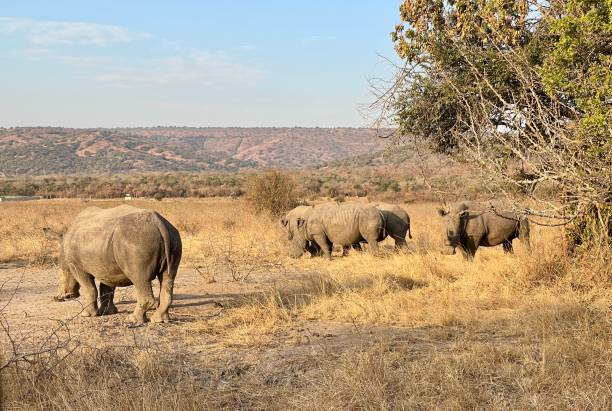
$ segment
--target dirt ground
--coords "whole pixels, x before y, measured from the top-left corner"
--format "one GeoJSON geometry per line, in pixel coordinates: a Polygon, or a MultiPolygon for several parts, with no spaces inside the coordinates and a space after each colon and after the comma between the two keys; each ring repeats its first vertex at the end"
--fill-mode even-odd
{"type": "MultiPolygon", "coordinates": [[[[274,334],[270,340],[262,344],[229,344],[201,323],[224,315],[225,307],[234,307],[273,290],[296,288],[308,277],[308,273],[292,273],[261,276],[242,282],[232,281],[229,275],[216,275],[214,283],[193,269],[180,269],[176,281],[170,323],[135,326],[128,319],[135,306],[133,287],[117,288],[115,302],[119,310],[119,314],[92,318],[79,317],[81,303],[78,299],[64,302],[53,301],[57,285],[56,270],[23,268],[5,265],[0,268],[0,284],[4,284],[0,297],[3,305],[10,300],[3,313],[15,339],[27,345],[28,341],[38,342],[56,330],[60,338],[69,338],[80,345],[102,349],[106,347],[119,347],[147,349],[153,347],[174,356],[178,353],[185,354],[190,366],[199,364],[206,367],[214,361],[224,369],[222,373],[233,373],[237,369],[249,369],[253,372],[264,373],[271,378],[285,378],[296,369],[311,368],[315,358],[321,354],[334,357],[349,349],[366,347],[382,339],[390,346],[410,344],[416,350],[425,349],[428,342],[426,335],[417,329],[387,326],[372,326],[320,321],[301,321],[274,334]]],[[[158,282],[154,281],[154,295],[158,293],[158,282]]],[[[22,346],[23,351],[32,347],[22,346]]]]}

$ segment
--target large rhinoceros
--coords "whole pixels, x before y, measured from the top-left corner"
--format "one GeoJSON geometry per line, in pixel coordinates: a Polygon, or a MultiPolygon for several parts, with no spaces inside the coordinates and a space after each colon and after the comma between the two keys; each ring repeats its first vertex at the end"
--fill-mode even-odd
{"type": "Polygon", "coordinates": [[[168,310],[172,300],[173,286],[182,254],[181,238],[177,229],[158,213],[152,210],[140,209],[125,204],[114,208],[106,209],[91,207],[79,213],[64,235],[45,229],[45,235],[60,240],[60,260],[61,274],[57,300],[61,301],[65,299],[79,297],[79,287],[85,298],[85,306],[81,314],[85,316],[93,316],[117,313],[117,309],[113,302],[115,287],[134,285],[136,293],[137,303],[131,318],[138,324],[146,321],[146,311],[156,305],[150,281],[158,277],[160,283],[159,306],[151,318],[151,322],[165,322],[169,320],[168,310]],[[99,280],[100,307],[97,303],[98,294],[94,280],[99,280]]]}
{"type": "MultiPolygon", "coordinates": [[[[412,240],[410,218],[404,209],[397,205],[387,203],[379,202],[372,204],[382,212],[385,224],[385,230],[387,235],[394,239],[396,248],[400,248],[406,246],[406,234],[408,234],[408,238],[412,240]]],[[[384,240],[384,238],[379,240],[380,241],[384,240]]]]}
{"type": "Polygon", "coordinates": [[[530,248],[529,240],[530,228],[528,219],[513,211],[503,211],[495,207],[483,205],[473,202],[466,201],[455,204],[448,209],[438,208],[438,212],[445,220],[445,249],[442,254],[454,254],[458,246],[465,259],[472,260],[479,246],[489,247],[502,244],[505,252],[513,252],[512,241],[517,238],[524,242],[527,248],[530,248]]]}
{"type": "MultiPolygon", "coordinates": [[[[379,242],[384,240],[388,236],[394,239],[396,249],[400,249],[406,247],[406,234],[408,234],[408,238],[412,239],[411,232],[410,218],[408,215],[400,206],[393,204],[381,202],[367,204],[378,208],[382,212],[385,228],[382,236],[378,240],[379,242]]],[[[362,250],[361,243],[351,245],[353,249],[362,250]]],[[[343,246],[343,254],[347,255],[351,247],[349,246],[343,246]]]]}
{"type": "Polygon", "coordinates": [[[384,223],[381,211],[372,206],[366,205],[328,203],[298,210],[295,214],[290,213],[281,221],[287,230],[290,249],[289,253],[291,257],[298,258],[307,250],[310,242],[317,246],[327,259],[331,259],[331,247],[333,243],[343,246],[354,244],[364,240],[368,242],[370,251],[375,255],[378,251],[377,239],[384,234],[384,223]]]}

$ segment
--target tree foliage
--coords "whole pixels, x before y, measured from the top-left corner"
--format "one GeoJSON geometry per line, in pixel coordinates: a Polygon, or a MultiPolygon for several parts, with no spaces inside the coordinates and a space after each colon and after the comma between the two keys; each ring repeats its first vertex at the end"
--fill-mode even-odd
{"type": "Polygon", "coordinates": [[[380,97],[385,100],[381,107],[391,109],[387,115],[398,125],[399,135],[427,140],[434,149],[457,154],[476,162],[491,175],[515,186],[541,202],[540,210],[526,210],[534,214],[564,218],[573,245],[610,244],[612,236],[612,68],[612,0],[553,0],[549,2],[518,0],[405,0],[400,7],[401,21],[392,33],[396,51],[405,62],[392,89],[380,97]],[[558,203],[544,202],[533,188],[544,182],[553,183],[559,188],[558,203]]]}

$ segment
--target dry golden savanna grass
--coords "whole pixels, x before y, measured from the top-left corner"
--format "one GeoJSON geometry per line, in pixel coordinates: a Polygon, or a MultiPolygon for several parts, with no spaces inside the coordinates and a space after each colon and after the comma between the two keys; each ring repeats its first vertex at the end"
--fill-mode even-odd
{"type": "MultiPolygon", "coordinates": [[[[353,252],[345,258],[336,253],[331,263],[321,258],[287,259],[282,234],[276,219],[253,214],[241,199],[194,200],[133,201],[132,205],[157,209],[181,231],[184,248],[183,268],[195,268],[210,280],[220,273],[229,273],[235,281],[266,281],[269,290],[228,303],[222,315],[182,324],[178,335],[191,338],[215,335],[222,364],[235,364],[218,375],[219,361],[197,362],[173,348],[172,356],[161,347],[153,354],[113,353],[119,362],[100,354],[75,353],[62,364],[62,373],[46,374],[41,383],[26,376],[19,387],[3,394],[14,408],[169,409],[235,408],[274,409],[452,409],[471,408],[524,409],[612,409],[611,272],[609,254],[573,259],[563,254],[560,229],[532,225],[532,253],[528,253],[517,240],[514,255],[505,255],[500,247],[479,250],[474,262],[464,262],[460,255],[443,257],[438,250],[442,243],[442,224],[433,204],[406,204],[413,226],[412,252],[394,253],[389,241],[382,257],[353,252]],[[291,340],[297,329],[316,329],[321,325],[342,330],[343,339],[330,337],[315,356],[303,341],[291,340]],[[104,388],[84,398],[78,391],[100,383],[104,388]],[[110,369],[108,378],[90,375],[93,369],[110,369]],[[253,352],[266,353],[240,368],[253,352]],[[290,363],[284,358],[296,350],[302,354],[290,363]],[[71,385],[64,384],[63,378],[71,378],[71,385]]],[[[112,206],[120,202],[81,202],[72,200],[0,204],[0,261],[20,259],[32,265],[51,265],[57,250],[42,236],[42,226],[64,229],[77,212],[89,205],[112,206]]]]}

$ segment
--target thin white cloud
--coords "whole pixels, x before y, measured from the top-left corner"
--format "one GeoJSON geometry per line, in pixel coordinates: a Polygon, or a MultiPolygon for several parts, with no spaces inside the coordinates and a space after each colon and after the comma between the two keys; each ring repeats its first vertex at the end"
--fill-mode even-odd
{"type": "Polygon", "coordinates": [[[116,43],[127,43],[152,37],[151,33],[132,31],[120,26],[96,24],[97,23],[35,20],[26,18],[0,17],[0,34],[9,35],[23,35],[34,45],[42,46],[63,45],[89,45],[104,46],[116,43]]]}
{"type": "Polygon", "coordinates": [[[221,53],[211,53],[200,52],[182,56],[176,56],[167,58],[151,59],[141,62],[135,67],[123,68],[114,72],[96,76],[97,80],[111,83],[122,86],[133,86],[139,84],[155,84],[159,85],[185,83],[207,86],[229,83],[254,83],[263,77],[264,73],[260,70],[252,67],[231,61],[228,57],[221,53]]]}
{"type": "Polygon", "coordinates": [[[55,47],[59,45],[86,45],[101,46],[119,43],[125,43],[150,38],[153,34],[131,31],[123,27],[88,23],[45,21],[21,18],[0,17],[0,35],[18,35],[30,41],[30,46],[12,52],[12,56],[33,61],[57,61],[69,65],[89,68],[88,73],[96,80],[124,87],[132,87],[140,84],[173,85],[180,84],[210,86],[232,83],[253,84],[264,76],[262,71],[247,64],[233,60],[227,54],[219,52],[201,52],[175,47],[176,56],[159,58],[142,58],[136,55],[129,57],[84,55],[82,50],[73,50],[55,47]]]}
{"type": "Polygon", "coordinates": [[[19,57],[32,61],[37,61],[52,60],[79,67],[94,67],[103,64],[109,64],[113,59],[109,57],[95,56],[83,56],[69,55],[57,52],[56,50],[48,48],[26,48],[14,52],[13,55],[19,57]]]}

